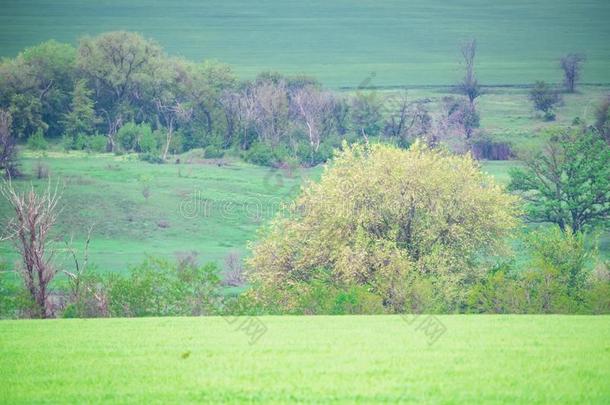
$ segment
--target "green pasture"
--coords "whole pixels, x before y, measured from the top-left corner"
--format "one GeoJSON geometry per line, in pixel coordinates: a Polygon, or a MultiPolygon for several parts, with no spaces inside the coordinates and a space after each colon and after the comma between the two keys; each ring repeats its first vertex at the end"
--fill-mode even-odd
{"type": "Polygon", "coordinates": [[[421,317],[384,316],[287,316],[252,318],[176,318],[33,320],[0,322],[0,400],[5,403],[257,403],[440,403],[607,404],[610,397],[610,318],[606,316],[528,316],[478,315],[421,317]]]}
{"type": "Polygon", "coordinates": [[[366,81],[370,86],[451,85],[461,74],[459,46],[465,39],[476,38],[479,44],[478,70],[482,84],[524,84],[539,79],[555,82],[562,81],[557,58],[568,52],[583,52],[588,56],[583,80],[592,83],[610,83],[610,49],[608,45],[610,2],[603,0],[515,0],[491,3],[485,0],[341,0],[325,1],[268,0],[254,2],[247,0],[179,0],[171,1],[139,0],[126,1],[30,0],[3,0],[0,15],[0,56],[14,56],[23,48],[51,39],[76,44],[79,37],[114,30],[137,31],[157,40],[172,54],[198,60],[214,58],[231,64],[242,77],[249,77],[268,69],[291,74],[313,74],[330,87],[355,87],[366,81]]]}

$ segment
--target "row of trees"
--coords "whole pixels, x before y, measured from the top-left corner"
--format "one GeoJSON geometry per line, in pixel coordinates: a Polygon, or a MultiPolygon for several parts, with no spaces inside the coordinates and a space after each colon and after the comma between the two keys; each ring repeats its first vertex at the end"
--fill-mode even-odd
{"type": "MultiPolygon", "coordinates": [[[[81,261],[72,249],[75,271],[63,270],[70,282],[65,305],[54,304],[50,293],[57,270],[52,262],[53,240],[50,235],[60,208],[60,192],[50,184],[42,193],[30,188],[20,193],[7,181],[0,190],[15,212],[3,235],[13,241],[22,259],[20,273],[26,313],[30,316],[47,317],[56,315],[55,307],[75,316],[210,314],[217,310],[310,313],[434,311],[469,312],[608,312],[610,284],[607,265],[597,259],[585,242],[585,232],[607,228],[610,211],[610,148],[597,132],[585,129],[551,132],[544,149],[525,160],[524,168],[511,172],[510,194],[481,171],[471,156],[453,155],[442,148],[432,148],[419,140],[407,150],[383,144],[345,144],[331,166],[327,167],[319,183],[309,183],[298,199],[275,219],[252,248],[248,278],[252,288],[237,300],[217,301],[219,279],[214,266],[199,267],[191,260],[183,260],[177,265],[150,259],[127,276],[101,277],[88,270],[87,253],[81,261]],[[524,267],[513,260],[507,242],[521,240],[520,219],[524,214],[530,222],[551,223],[555,228],[531,232],[524,241],[530,260],[524,267]]],[[[238,260],[230,258],[226,282],[241,284],[243,280],[238,260]]],[[[2,300],[11,295],[0,291],[2,300]]]]}
{"type": "MultiPolygon", "coordinates": [[[[465,69],[464,79],[456,87],[461,96],[443,99],[441,112],[432,117],[424,102],[410,101],[405,95],[388,97],[360,90],[353,95],[341,95],[327,91],[314,79],[307,77],[287,77],[273,73],[262,73],[252,81],[239,81],[228,66],[214,61],[195,63],[183,59],[169,57],[157,43],[134,33],[112,32],[81,39],[77,48],[52,40],[25,50],[13,59],[5,59],[0,64],[0,140],[3,146],[0,164],[5,171],[15,170],[9,162],[17,139],[26,139],[36,134],[52,137],[65,136],[67,147],[141,152],[156,155],[161,162],[171,153],[198,147],[208,148],[212,156],[232,147],[247,152],[243,155],[258,163],[271,164],[292,159],[301,163],[314,164],[329,158],[333,147],[339,146],[342,139],[357,140],[381,135],[401,145],[409,145],[416,137],[424,137],[432,146],[448,135],[456,137],[468,145],[480,123],[475,101],[482,92],[475,73],[476,41],[468,41],[461,48],[465,69]],[[121,129],[130,124],[129,133],[121,133],[121,129]]],[[[562,59],[568,88],[574,91],[583,59],[578,55],[569,55],[562,59]]]]}
{"type": "MultiPolygon", "coordinates": [[[[291,156],[310,163],[328,157],[332,146],[338,146],[338,140],[352,130],[365,136],[377,134],[383,126],[379,104],[374,105],[363,95],[349,100],[326,91],[316,80],[305,77],[284,77],[278,74],[264,73],[252,81],[240,82],[228,66],[212,61],[197,63],[167,56],[158,44],[137,34],[125,32],[111,32],[95,37],[82,38],[78,48],[52,41],[25,50],[15,58],[0,62],[0,106],[4,125],[13,137],[25,139],[40,131],[49,137],[65,136],[70,147],[78,148],[88,143],[82,138],[99,133],[105,135],[107,151],[119,151],[124,148],[119,139],[120,129],[129,123],[148,125],[155,133],[155,150],[163,160],[172,151],[201,147],[224,149],[231,147],[247,150],[259,142],[268,149],[282,149],[291,156]]],[[[140,149],[139,138],[129,146],[136,150],[140,149]]]]}

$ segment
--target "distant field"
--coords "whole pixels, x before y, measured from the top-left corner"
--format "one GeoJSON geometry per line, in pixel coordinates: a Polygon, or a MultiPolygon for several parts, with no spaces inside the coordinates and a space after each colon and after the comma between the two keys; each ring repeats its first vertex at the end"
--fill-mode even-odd
{"type": "Polygon", "coordinates": [[[118,0],[92,1],[64,0],[4,0],[0,14],[0,55],[13,56],[21,49],[52,38],[75,44],[80,36],[114,30],[133,30],[156,39],[173,55],[182,55],[192,59],[215,58],[233,65],[240,75],[248,77],[267,69],[315,75],[332,87],[357,86],[374,72],[370,85],[436,85],[453,83],[460,75],[458,44],[462,41],[474,37],[478,39],[480,51],[478,68],[482,84],[522,84],[541,79],[557,83],[561,78],[556,59],[563,53],[574,51],[586,53],[588,57],[583,79],[587,82],[610,82],[610,2],[603,0],[515,0],[491,3],[485,0],[332,0],[297,1],[293,0],[269,0],[253,2],[248,0],[176,0],[172,1],[142,0],[122,1],[118,0]]]}
{"type": "Polygon", "coordinates": [[[430,319],[424,315],[409,324],[401,316],[279,317],[262,317],[255,320],[261,327],[258,340],[250,338],[240,325],[253,319],[241,318],[231,324],[218,317],[197,318],[53,320],[45,321],[1,321],[0,328],[0,400],[5,403],[89,403],[103,401],[117,403],[243,403],[297,402],[314,403],[500,403],[607,404],[610,397],[610,318],[606,316],[440,316],[430,319]],[[432,320],[446,331],[435,342],[425,333],[425,325],[432,320]]]}

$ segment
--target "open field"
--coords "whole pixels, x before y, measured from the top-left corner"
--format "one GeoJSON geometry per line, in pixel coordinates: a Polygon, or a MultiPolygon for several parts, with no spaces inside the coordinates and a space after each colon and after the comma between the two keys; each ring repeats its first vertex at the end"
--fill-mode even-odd
{"type": "Polygon", "coordinates": [[[571,1],[567,0],[515,0],[490,7],[486,0],[435,1],[421,0],[361,1],[351,0],[298,2],[294,0],[272,0],[253,3],[247,0],[177,0],[168,4],[151,0],[87,2],[72,0],[4,0],[0,17],[0,55],[13,56],[21,49],[52,38],[74,44],[80,36],[113,30],[138,31],[157,40],[173,55],[182,55],[194,60],[213,58],[232,64],[241,76],[250,77],[265,69],[314,75],[331,87],[357,86],[373,72],[377,75],[370,84],[379,86],[452,84],[460,75],[458,43],[473,36],[478,39],[480,49],[477,67],[482,84],[524,84],[539,79],[555,82],[562,80],[556,61],[561,54],[574,51],[586,52],[588,58],[583,81],[610,83],[610,48],[608,44],[610,3],[604,0],[571,1]]]}
{"type": "MultiPolygon", "coordinates": [[[[140,262],[147,253],[174,259],[176,254],[197,251],[201,261],[221,261],[231,250],[243,254],[248,240],[254,239],[258,227],[271,218],[282,200],[298,191],[298,182],[309,173],[305,170],[298,170],[294,175],[281,171],[246,164],[239,161],[230,161],[220,168],[214,161],[201,160],[196,163],[156,165],[142,162],[135,156],[93,155],[89,156],[83,153],[50,153],[45,157],[31,157],[24,159],[22,169],[31,176],[39,162],[49,168],[52,178],[61,180],[64,184],[63,207],[56,234],[62,241],[57,246],[61,248],[64,240],[74,235],[76,248],[82,248],[88,227],[93,224],[94,228],[90,250],[91,263],[96,265],[100,271],[122,271],[130,264],[140,262]],[[150,194],[147,199],[142,192],[147,188],[150,194]]],[[[0,247],[1,257],[16,258],[11,246],[6,243],[0,247]]],[[[46,187],[47,180],[30,179],[19,182],[25,187],[32,180],[36,187],[46,187]]],[[[7,203],[3,200],[0,204],[0,213],[7,214],[7,203]]]]}
{"type": "Polygon", "coordinates": [[[26,321],[4,321],[0,323],[0,397],[4,403],[35,402],[88,403],[92,402],[255,403],[281,402],[334,403],[483,403],[608,403],[610,396],[610,317],[599,316],[439,316],[431,319],[423,315],[409,323],[399,316],[285,317],[263,317],[255,319],[267,329],[254,344],[239,325],[248,319],[241,318],[231,324],[219,317],[26,321]],[[446,331],[432,344],[421,326],[426,319],[440,322],[446,331]]]}

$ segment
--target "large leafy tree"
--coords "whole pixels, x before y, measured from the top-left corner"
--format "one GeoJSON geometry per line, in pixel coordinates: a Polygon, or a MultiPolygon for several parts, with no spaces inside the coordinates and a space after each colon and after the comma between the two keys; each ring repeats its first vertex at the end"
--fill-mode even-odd
{"type": "Polygon", "coordinates": [[[115,141],[114,136],[123,123],[145,117],[146,100],[144,98],[158,71],[162,66],[165,60],[165,56],[160,46],[155,42],[144,38],[138,34],[128,32],[119,31],[106,33],[96,37],[82,39],[78,50],[77,65],[94,90],[98,114],[106,121],[109,141],[114,149],[115,141]]]}
{"type": "Polygon", "coordinates": [[[63,130],[61,117],[68,107],[75,73],[76,50],[72,46],[51,40],[30,48],[26,49],[13,59],[7,60],[0,64],[0,107],[10,110],[13,116],[13,130],[18,136],[26,137],[40,129],[47,131],[49,135],[59,135],[63,130]]]}
{"type": "Polygon", "coordinates": [[[526,202],[527,212],[531,220],[556,223],[563,230],[570,228],[576,233],[599,223],[607,224],[610,211],[610,148],[598,134],[592,131],[566,130],[555,130],[541,151],[525,160],[525,168],[512,171],[510,189],[521,192],[526,202]]]}
{"type": "Polygon", "coordinates": [[[448,309],[456,309],[463,298],[465,284],[477,278],[479,258],[499,251],[505,238],[518,223],[518,198],[507,193],[488,176],[481,172],[476,162],[467,156],[455,156],[441,150],[429,149],[417,141],[409,150],[383,145],[344,147],[324,173],[319,183],[309,183],[294,204],[275,220],[254,246],[250,266],[250,277],[255,286],[252,294],[263,303],[273,303],[288,311],[299,298],[291,293],[294,286],[314,281],[319,269],[325,269],[336,282],[365,286],[384,298],[386,307],[398,311],[405,309],[405,292],[416,277],[425,276],[435,284],[435,290],[448,309]]]}

